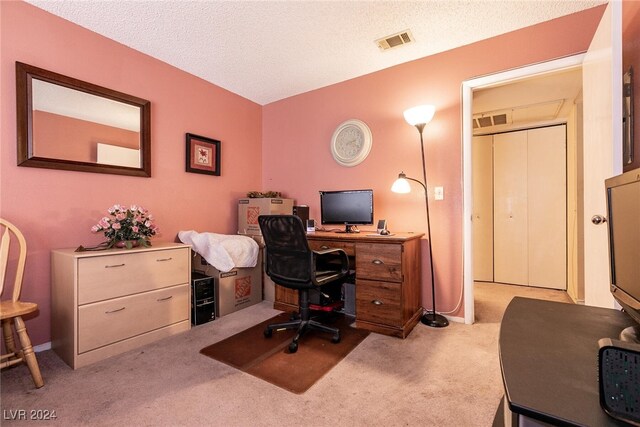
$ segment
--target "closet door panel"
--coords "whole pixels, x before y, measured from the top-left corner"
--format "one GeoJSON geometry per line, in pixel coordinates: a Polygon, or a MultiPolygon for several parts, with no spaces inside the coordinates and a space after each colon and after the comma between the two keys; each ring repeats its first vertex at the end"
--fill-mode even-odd
{"type": "Polygon", "coordinates": [[[493,281],[493,164],[493,135],[474,137],[472,149],[473,191],[473,246],[474,280],[481,281],[493,281]]]}
{"type": "Polygon", "coordinates": [[[540,287],[566,290],[566,217],[566,126],[554,126],[530,130],[528,134],[528,229],[529,285],[540,287]]]}
{"type": "Polygon", "coordinates": [[[494,278],[495,282],[528,285],[528,272],[527,183],[527,131],[520,131],[494,135],[494,278]]]}

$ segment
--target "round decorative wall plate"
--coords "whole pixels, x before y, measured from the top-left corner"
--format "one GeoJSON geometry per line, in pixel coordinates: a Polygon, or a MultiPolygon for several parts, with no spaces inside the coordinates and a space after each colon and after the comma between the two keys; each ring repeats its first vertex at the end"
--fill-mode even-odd
{"type": "Polygon", "coordinates": [[[357,165],[366,159],[371,149],[372,141],[372,134],[368,126],[360,120],[352,119],[344,122],[339,125],[334,132],[331,141],[331,152],[336,162],[341,165],[351,167],[357,165]]]}

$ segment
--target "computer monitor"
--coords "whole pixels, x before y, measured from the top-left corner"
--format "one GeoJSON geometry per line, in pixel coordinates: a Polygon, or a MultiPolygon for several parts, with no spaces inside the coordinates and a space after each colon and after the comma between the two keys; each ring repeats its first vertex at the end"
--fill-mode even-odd
{"type": "Polygon", "coordinates": [[[322,225],[331,224],[344,224],[345,229],[340,231],[348,233],[355,232],[353,225],[366,225],[373,224],[374,213],[373,206],[373,190],[369,189],[361,190],[320,191],[321,221],[322,225]]]}
{"type": "Polygon", "coordinates": [[[638,324],[624,330],[619,337],[625,341],[640,342],[640,168],[639,168],[606,180],[607,218],[609,241],[610,275],[611,280],[610,289],[613,296],[624,309],[638,324]]]}

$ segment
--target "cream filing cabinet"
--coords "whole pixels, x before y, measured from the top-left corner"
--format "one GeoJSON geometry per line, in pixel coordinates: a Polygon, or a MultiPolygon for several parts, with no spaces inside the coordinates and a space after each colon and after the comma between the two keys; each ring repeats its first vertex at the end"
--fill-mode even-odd
{"type": "Polygon", "coordinates": [[[116,249],[101,251],[76,252],[72,249],[52,250],[52,348],[68,365],[75,369],[171,335],[190,329],[190,245],[171,243],[154,243],[150,248],[116,249]]]}

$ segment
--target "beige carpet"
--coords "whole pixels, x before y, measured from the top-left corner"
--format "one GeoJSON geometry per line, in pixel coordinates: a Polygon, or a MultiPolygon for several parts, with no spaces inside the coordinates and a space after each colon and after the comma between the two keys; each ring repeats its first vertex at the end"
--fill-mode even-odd
{"type": "MultiPolygon", "coordinates": [[[[405,340],[372,333],[335,367],[304,394],[296,395],[198,353],[201,348],[223,339],[277,314],[267,301],[194,328],[190,331],[74,371],[68,367],[51,351],[39,352],[38,357],[46,385],[40,389],[34,388],[25,365],[1,371],[1,413],[25,409],[56,411],[57,422],[37,422],[37,425],[148,426],[185,425],[240,426],[339,425],[362,426],[490,426],[503,393],[498,357],[497,340],[499,330],[497,301],[506,301],[508,297],[494,297],[490,288],[477,292],[476,313],[480,321],[473,325],[453,323],[448,328],[436,329],[419,324],[405,340]],[[494,314],[485,315],[485,308],[494,314]]],[[[26,425],[24,421],[3,420],[2,425],[26,425]]],[[[504,293],[501,287],[495,295],[504,293]]]]}
{"type": "Polygon", "coordinates": [[[475,282],[474,287],[475,311],[475,316],[476,322],[485,323],[499,323],[508,304],[514,296],[524,297],[570,303],[574,303],[566,292],[556,290],[524,286],[508,285],[504,284],[481,282],[475,282]]]}

